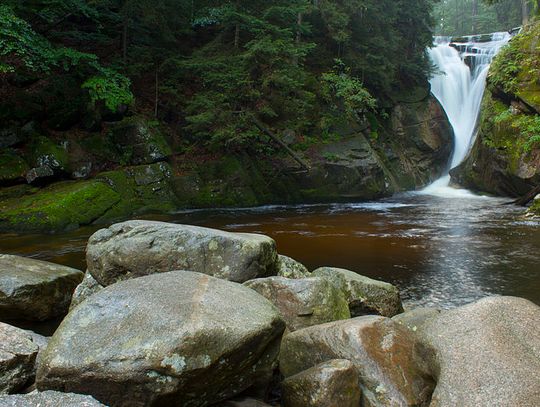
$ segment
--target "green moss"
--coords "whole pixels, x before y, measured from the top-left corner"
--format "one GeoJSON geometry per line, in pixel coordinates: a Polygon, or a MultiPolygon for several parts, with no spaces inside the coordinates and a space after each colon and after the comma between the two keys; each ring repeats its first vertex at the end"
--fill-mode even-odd
{"type": "Polygon", "coordinates": [[[534,200],[532,205],[529,208],[528,212],[530,215],[540,217],[540,199],[535,199],[537,200],[534,200]]]}
{"type": "Polygon", "coordinates": [[[19,156],[12,150],[7,149],[3,152],[0,152],[0,183],[8,183],[13,182],[19,179],[24,177],[25,173],[29,170],[28,164],[19,156]]]}
{"type": "Polygon", "coordinates": [[[533,23],[521,34],[512,39],[508,46],[504,48],[494,60],[490,70],[489,79],[490,83],[507,93],[524,101],[540,114],[540,22],[533,23]]]}
{"type": "Polygon", "coordinates": [[[134,167],[129,167],[121,170],[102,173],[98,175],[97,179],[101,180],[108,184],[122,199],[100,220],[121,219],[134,214],[149,212],[170,212],[177,208],[177,201],[172,188],[170,179],[173,172],[167,163],[158,163],[156,164],[134,167]]]}
{"type": "Polygon", "coordinates": [[[0,202],[0,230],[13,230],[51,232],[63,230],[89,224],[101,217],[120,200],[120,196],[103,182],[93,181],[84,181],[82,182],[67,182],[55,184],[36,193],[18,198],[8,199],[0,202]]]}
{"type": "Polygon", "coordinates": [[[35,136],[28,147],[28,160],[32,165],[37,167],[47,165],[54,169],[64,170],[67,171],[69,167],[69,158],[67,150],[56,144],[48,138],[43,136],[35,136]]]}

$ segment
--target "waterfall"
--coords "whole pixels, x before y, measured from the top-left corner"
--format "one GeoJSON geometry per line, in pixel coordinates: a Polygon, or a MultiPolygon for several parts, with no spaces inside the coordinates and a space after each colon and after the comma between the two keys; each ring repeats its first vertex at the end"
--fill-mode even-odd
{"type": "Polygon", "coordinates": [[[473,143],[483,95],[485,90],[487,76],[492,59],[511,38],[510,33],[502,32],[488,35],[462,37],[453,42],[451,37],[435,37],[434,47],[428,51],[437,71],[430,81],[433,95],[439,100],[447,115],[455,134],[455,147],[448,172],[441,178],[426,188],[422,192],[427,194],[456,196],[471,195],[468,191],[454,189],[449,187],[450,179],[449,170],[458,166],[466,157],[473,143]]]}

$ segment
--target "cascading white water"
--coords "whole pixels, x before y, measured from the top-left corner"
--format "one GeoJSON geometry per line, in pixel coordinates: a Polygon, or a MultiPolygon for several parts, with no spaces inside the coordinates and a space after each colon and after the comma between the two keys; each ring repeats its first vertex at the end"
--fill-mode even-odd
{"type": "MultiPolygon", "coordinates": [[[[464,37],[467,42],[451,43],[450,37],[436,37],[434,47],[429,50],[430,56],[439,72],[430,80],[433,95],[437,98],[443,107],[453,128],[455,136],[455,146],[449,170],[459,165],[465,158],[473,142],[482,99],[485,89],[486,79],[492,59],[507,42],[511,37],[510,33],[503,32],[491,34],[491,41],[479,42],[486,36],[474,36],[464,37]]],[[[471,195],[468,191],[449,188],[450,176],[448,172],[421,192],[428,194],[448,196],[460,196],[471,195]]]]}

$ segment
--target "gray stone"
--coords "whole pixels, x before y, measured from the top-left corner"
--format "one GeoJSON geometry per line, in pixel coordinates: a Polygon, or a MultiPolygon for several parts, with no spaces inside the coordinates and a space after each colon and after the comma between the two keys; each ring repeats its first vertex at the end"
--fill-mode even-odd
{"type": "Polygon", "coordinates": [[[415,332],[424,325],[427,321],[440,315],[441,311],[440,309],[427,307],[423,308],[417,308],[403,313],[395,316],[391,319],[402,325],[415,332]]]}
{"type": "Polygon", "coordinates": [[[84,275],[81,271],[68,267],[34,259],[10,255],[0,255],[0,320],[7,320],[23,319],[28,320],[45,320],[54,318],[65,314],[68,310],[72,294],[75,288],[81,281],[84,275]]]}
{"type": "Polygon", "coordinates": [[[145,120],[137,117],[127,118],[114,126],[112,133],[112,141],[116,144],[120,151],[124,152],[124,157],[133,165],[150,164],[163,161],[172,154],[172,150],[163,136],[156,128],[150,128],[145,120]]]}
{"type": "Polygon", "coordinates": [[[42,166],[33,168],[29,170],[26,174],[26,181],[30,184],[35,184],[47,181],[48,180],[55,175],[54,171],[51,167],[47,165],[42,166]]]}
{"type": "Polygon", "coordinates": [[[70,312],[52,338],[46,351],[39,359],[36,384],[39,390],[60,390],[91,395],[105,404],[116,406],[203,406],[226,400],[240,393],[262,378],[270,375],[275,367],[281,335],[285,327],[277,309],[266,299],[244,286],[198,273],[174,271],[124,281],[105,288],[82,303],[70,312]]]}
{"type": "Polygon", "coordinates": [[[225,401],[227,402],[219,403],[213,407],[270,407],[270,405],[265,403],[262,401],[250,398],[234,398],[236,399],[225,401]]]}
{"type": "Polygon", "coordinates": [[[87,270],[82,281],[76,288],[71,299],[70,310],[74,308],[79,304],[92,295],[102,290],[104,287],[99,284],[87,270]]]}
{"type": "Polygon", "coordinates": [[[359,378],[358,373],[352,362],[342,359],[335,359],[318,365],[288,378],[284,381],[282,386],[283,392],[283,403],[284,407],[331,407],[335,406],[344,407],[356,407],[360,406],[361,400],[361,391],[358,385],[359,378]]]}
{"type": "Polygon", "coordinates": [[[254,234],[232,233],[200,227],[159,222],[141,221],[127,221],[96,232],[89,240],[87,248],[87,258],[88,270],[99,284],[106,286],[118,281],[146,275],[174,270],[189,270],[237,282],[244,282],[252,279],[274,275],[276,271],[277,255],[274,241],[270,237],[254,234]]]}
{"type": "Polygon", "coordinates": [[[338,288],[344,292],[349,304],[350,311],[353,317],[373,314],[391,317],[403,311],[399,290],[391,284],[369,278],[345,269],[327,267],[323,267],[313,271],[312,276],[323,277],[328,279],[338,288]]]}
{"type": "Polygon", "coordinates": [[[245,283],[246,286],[256,291],[269,300],[278,308],[286,323],[288,331],[292,332],[310,326],[343,319],[350,319],[350,314],[347,302],[342,292],[327,280],[322,278],[315,278],[295,280],[282,277],[270,277],[268,278],[251,280],[245,283]]]}
{"type": "Polygon", "coordinates": [[[47,391],[43,392],[34,392],[22,395],[14,395],[0,396],[0,406],[5,407],[107,407],[90,396],[77,394],[56,392],[57,391],[47,391]]]}
{"type": "Polygon", "coordinates": [[[418,329],[417,334],[425,346],[435,348],[436,354],[429,359],[431,369],[437,377],[437,386],[432,397],[431,407],[476,406],[540,406],[540,307],[524,299],[509,297],[489,297],[472,304],[441,313],[438,317],[429,319],[418,329]]]}
{"type": "Polygon", "coordinates": [[[23,330],[0,322],[0,394],[4,394],[14,392],[23,389],[24,387],[34,375],[34,369],[35,361],[38,351],[38,346],[33,342],[30,334],[23,330]]]}
{"type": "Polygon", "coordinates": [[[293,259],[289,257],[282,255],[278,255],[278,268],[277,275],[281,277],[289,278],[294,279],[299,279],[306,278],[310,276],[310,272],[304,265],[293,259]]]}
{"type": "Polygon", "coordinates": [[[424,406],[428,404],[435,384],[423,361],[429,354],[421,347],[416,338],[408,329],[387,318],[379,316],[365,316],[349,320],[333,322],[302,329],[285,336],[282,342],[280,356],[280,370],[286,379],[320,363],[335,359],[347,359],[353,363],[359,374],[358,385],[362,392],[362,405],[373,407],[384,406],[424,406]]]}

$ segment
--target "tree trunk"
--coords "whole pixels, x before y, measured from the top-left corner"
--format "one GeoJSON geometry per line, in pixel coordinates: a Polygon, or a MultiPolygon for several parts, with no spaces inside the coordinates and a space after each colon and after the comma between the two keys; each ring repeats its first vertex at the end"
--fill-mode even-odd
{"type": "Polygon", "coordinates": [[[522,12],[522,25],[524,26],[528,24],[529,20],[529,0],[521,0],[522,12]]]}
{"type": "Polygon", "coordinates": [[[122,56],[124,64],[127,64],[127,50],[128,44],[128,18],[124,15],[123,24],[122,45],[122,56]]]}
{"type": "Polygon", "coordinates": [[[478,29],[477,25],[478,11],[478,0],[473,0],[472,5],[472,30],[471,34],[477,34],[478,29]]]}
{"type": "Polygon", "coordinates": [[[238,24],[236,24],[235,29],[234,46],[237,50],[239,48],[240,36],[240,25],[238,24]]]}
{"type": "Polygon", "coordinates": [[[157,120],[158,117],[159,95],[159,72],[158,67],[156,67],[155,74],[155,98],[154,115],[157,120]]]}
{"type": "Polygon", "coordinates": [[[285,149],[286,152],[299,164],[306,170],[308,171],[312,168],[290,148],[278,137],[269,129],[262,123],[258,120],[254,118],[253,120],[253,124],[267,135],[280,146],[285,149]]]}

